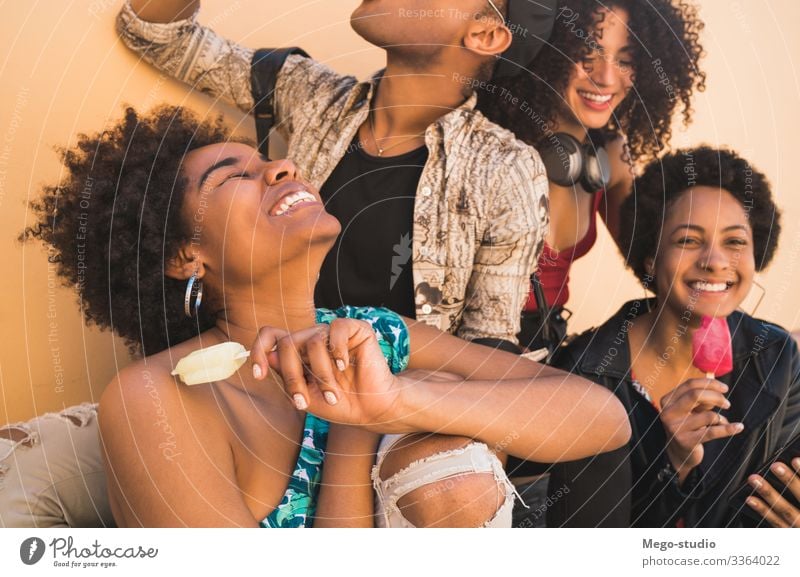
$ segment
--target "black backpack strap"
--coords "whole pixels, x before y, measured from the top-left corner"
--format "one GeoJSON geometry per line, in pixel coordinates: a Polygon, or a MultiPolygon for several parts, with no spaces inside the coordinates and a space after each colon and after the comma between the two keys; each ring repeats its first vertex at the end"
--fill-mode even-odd
{"type": "Polygon", "coordinates": [[[297,47],[275,49],[260,49],[255,52],[251,62],[251,90],[254,102],[254,112],[259,153],[268,157],[270,131],[274,125],[275,112],[274,107],[274,95],[278,74],[289,56],[295,53],[308,58],[308,53],[297,47]]]}
{"type": "Polygon", "coordinates": [[[550,308],[547,302],[542,283],[538,274],[535,271],[531,276],[531,282],[533,291],[537,305],[537,309],[542,320],[542,336],[545,341],[552,342],[554,335],[549,322],[550,308]]]}

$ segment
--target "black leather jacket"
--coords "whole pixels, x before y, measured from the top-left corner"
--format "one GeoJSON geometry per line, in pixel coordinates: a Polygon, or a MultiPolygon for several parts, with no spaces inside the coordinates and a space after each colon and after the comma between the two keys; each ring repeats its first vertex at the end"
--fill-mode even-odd
{"type": "Polygon", "coordinates": [[[554,364],[605,386],[614,392],[626,407],[631,419],[630,461],[633,473],[632,504],[632,525],[643,527],[675,526],[680,518],[687,527],[715,527],[740,526],[743,522],[736,509],[729,504],[729,497],[766,458],[800,431],[800,356],[797,345],[790,335],[780,327],[737,312],[728,318],[733,344],[734,370],[719,379],[730,387],[731,408],[721,412],[731,422],[743,422],[745,430],[737,435],[705,443],[703,461],[680,486],[666,456],[666,435],[656,410],[632,389],[630,375],[630,360],[627,331],[633,318],[647,311],[647,301],[638,300],[627,303],[610,319],[600,327],[583,333],[554,359],[554,364]]]}

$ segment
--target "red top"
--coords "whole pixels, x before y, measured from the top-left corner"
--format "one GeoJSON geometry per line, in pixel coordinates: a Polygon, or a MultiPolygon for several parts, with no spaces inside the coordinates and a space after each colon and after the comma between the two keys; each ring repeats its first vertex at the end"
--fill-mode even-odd
{"type": "MultiPolygon", "coordinates": [[[[537,272],[549,307],[565,305],[569,297],[569,273],[572,262],[586,255],[594,245],[597,238],[596,215],[604,195],[602,189],[595,193],[594,202],[591,208],[588,231],[582,239],[572,247],[559,251],[554,250],[545,243],[542,253],[539,258],[537,272]]],[[[524,311],[533,312],[538,310],[535,295],[531,289],[524,311]]]]}

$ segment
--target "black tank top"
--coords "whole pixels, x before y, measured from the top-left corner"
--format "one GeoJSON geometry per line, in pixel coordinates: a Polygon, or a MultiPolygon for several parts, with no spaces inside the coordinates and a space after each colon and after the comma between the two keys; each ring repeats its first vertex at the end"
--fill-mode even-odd
{"type": "Polygon", "coordinates": [[[362,306],[382,306],[414,319],[415,309],[412,270],[412,238],[415,196],[421,174],[428,157],[428,149],[424,146],[402,155],[385,158],[368,155],[361,146],[357,135],[344,156],[320,190],[327,211],[341,222],[342,232],[323,263],[315,294],[315,305],[334,309],[343,305],[362,306]]]}

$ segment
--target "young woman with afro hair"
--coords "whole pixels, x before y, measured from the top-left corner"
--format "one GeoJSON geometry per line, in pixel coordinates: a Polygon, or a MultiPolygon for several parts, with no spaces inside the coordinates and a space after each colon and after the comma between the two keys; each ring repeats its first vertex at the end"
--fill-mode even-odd
{"type": "Polygon", "coordinates": [[[112,511],[120,526],[480,526],[510,526],[514,493],[500,462],[508,454],[558,461],[576,459],[623,446],[630,431],[620,403],[600,386],[512,354],[468,342],[385,309],[346,306],[336,310],[315,309],[312,295],[322,262],[342,229],[338,221],[327,213],[316,188],[304,180],[292,161],[264,159],[250,144],[232,139],[220,121],[201,121],[181,107],[163,107],[143,116],[128,108],[123,119],[100,134],[81,136],[77,145],[62,152],[67,175],[33,206],[37,221],[23,235],[44,242],[63,282],[77,289],[80,305],[88,320],[118,333],[141,357],[120,372],[103,393],[98,414],[112,511]],[[173,375],[177,362],[192,352],[230,342],[250,344],[250,360],[236,371],[192,384],[173,375]],[[539,414],[532,420],[529,407],[538,407],[539,414]]]}
{"type": "MultiPolygon", "coordinates": [[[[646,3],[635,0],[565,0],[557,3],[549,36],[533,60],[516,74],[495,78],[493,90],[479,92],[481,111],[490,119],[513,131],[519,139],[537,148],[545,163],[549,182],[550,227],[521,317],[520,345],[531,351],[549,350],[550,354],[567,340],[569,274],[573,262],[589,253],[597,238],[596,218],[598,211],[617,244],[620,236],[620,207],[629,194],[636,167],[654,159],[670,143],[673,118],[679,113],[687,126],[692,118],[691,98],[696,90],[704,90],[705,76],[698,66],[703,51],[698,38],[703,26],[693,5],[683,0],[654,0],[646,3]]],[[[622,453],[606,453],[586,463],[554,467],[550,464],[509,461],[509,474],[516,476],[521,492],[534,510],[559,488],[565,485],[578,492],[578,480],[588,465],[596,476],[611,476],[621,469],[622,453]],[[547,489],[547,474],[553,474],[547,489]]],[[[625,481],[618,479],[577,499],[581,507],[557,516],[572,518],[575,526],[610,523],[614,527],[627,513],[625,481]]],[[[530,510],[517,509],[516,524],[542,526],[544,515],[532,520],[530,510]]],[[[568,504],[565,499],[554,507],[546,507],[551,525],[553,511],[568,504]]]]}
{"type": "Polygon", "coordinates": [[[754,275],[772,262],[780,234],[780,215],[766,177],[743,158],[730,150],[702,147],[677,151],[649,164],[634,184],[634,192],[622,206],[622,246],[627,265],[655,298],[628,302],[602,326],[584,333],[555,357],[555,364],[606,386],[620,398],[630,415],[633,434],[628,448],[632,473],[632,525],[643,527],[721,527],[751,525],[749,510],[763,523],[781,527],[800,525],[800,511],[789,502],[790,494],[800,500],[800,486],[795,475],[800,469],[800,459],[774,464],[767,459],[778,449],[787,445],[800,432],[800,355],[795,341],[783,328],[738,310],[753,285],[754,275]],[[694,338],[706,318],[723,319],[731,336],[731,364],[719,362],[711,377],[695,365],[694,338]],[[784,486],[772,486],[756,472],[766,462],[784,486]],[[749,484],[756,495],[741,499],[736,489],[749,484]]]}
{"type": "MultiPolygon", "coordinates": [[[[620,221],[619,208],[630,193],[635,169],[652,160],[671,143],[673,118],[679,113],[685,126],[691,122],[693,93],[704,89],[705,77],[698,64],[703,52],[698,36],[703,26],[693,5],[684,0],[654,0],[646,3],[635,0],[566,0],[557,4],[551,35],[536,56],[521,72],[510,78],[498,78],[494,91],[480,93],[480,109],[491,119],[514,132],[523,141],[534,146],[544,158],[549,178],[550,228],[536,272],[551,319],[552,341],[565,337],[567,329],[563,308],[569,297],[569,273],[572,262],[588,253],[596,241],[596,213],[600,214],[613,238],[619,240],[620,221]],[[587,169],[578,171],[580,160],[587,169]],[[600,166],[595,160],[607,158],[600,166]]],[[[536,295],[533,286],[522,317],[520,344],[534,351],[547,345],[536,295]]]]}

